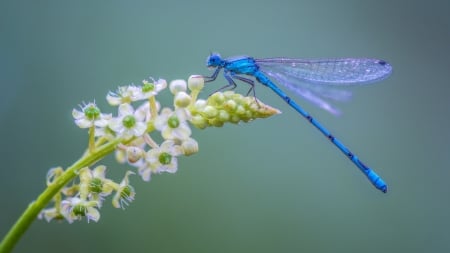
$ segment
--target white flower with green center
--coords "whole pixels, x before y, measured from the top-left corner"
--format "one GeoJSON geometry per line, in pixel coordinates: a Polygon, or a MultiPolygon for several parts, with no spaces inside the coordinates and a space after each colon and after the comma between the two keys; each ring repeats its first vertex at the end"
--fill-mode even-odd
{"type": "Polygon", "coordinates": [[[109,127],[119,135],[123,136],[124,138],[128,138],[134,136],[138,137],[143,135],[147,128],[146,124],[144,122],[146,116],[141,113],[135,112],[133,107],[129,104],[121,104],[119,107],[118,117],[114,118],[110,120],[109,127]]]}
{"type": "Polygon", "coordinates": [[[80,172],[80,188],[79,190],[81,198],[88,198],[94,200],[98,202],[98,206],[100,207],[104,197],[110,195],[113,189],[111,180],[105,177],[106,166],[100,165],[95,168],[91,170],[87,167],[83,168],[80,172]]]}
{"type": "Polygon", "coordinates": [[[108,103],[113,106],[117,106],[122,104],[129,103],[139,100],[137,96],[138,93],[139,95],[140,88],[136,86],[132,85],[127,85],[129,86],[120,86],[115,93],[110,91],[107,95],[106,99],[107,99],[108,103]]]}
{"type": "Polygon", "coordinates": [[[133,201],[135,196],[135,191],[133,187],[129,184],[129,175],[134,174],[136,174],[135,173],[131,171],[127,171],[117,190],[115,195],[112,201],[113,206],[117,208],[121,208],[124,209],[126,205],[128,207],[129,203],[133,201]]]}
{"type": "Polygon", "coordinates": [[[76,109],[73,109],[72,114],[75,120],[76,125],[77,125],[81,128],[88,128],[94,126],[101,128],[105,128],[108,124],[110,119],[112,118],[111,114],[105,114],[101,113],[100,109],[96,106],[95,102],[91,102],[81,107],[81,111],[76,109]]]}
{"type": "Polygon", "coordinates": [[[182,148],[178,145],[175,145],[175,142],[172,140],[166,140],[159,147],[149,150],[146,154],[145,158],[145,162],[140,166],[138,170],[140,174],[144,181],[149,181],[152,174],[164,172],[175,173],[177,170],[177,156],[181,155],[183,152],[182,148]]]}
{"type": "Polygon", "coordinates": [[[178,108],[174,111],[168,108],[164,108],[160,114],[155,121],[155,128],[160,131],[164,139],[169,140],[173,139],[184,140],[190,137],[191,133],[191,130],[187,122],[188,117],[189,113],[184,108],[178,108]]]}
{"type": "Polygon", "coordinates": [[[71,223],[75,220],[80,220],[84,217],[86,217],[88,222],[92,220],[96,222],[100,219],[100,212],[95,208],[99,206],[97,201],[89,201],[83,200],[77,197],[72,197],[74,198],[69,198],[61,202],[61,209],[62,215],[66,218],[69,223],[71,223]]]}
{"type": "Polygon", "coordinates": [[[156,96],[159,92],[167,87],[167,81],[163,79],[158,79],[156,82],[153,78],[149,77],[150,81],[146,80],[142,80],[142,86],[137,89],[135,93],[136,100],[140,100],[147,99],[153,96],[156,96]]]}

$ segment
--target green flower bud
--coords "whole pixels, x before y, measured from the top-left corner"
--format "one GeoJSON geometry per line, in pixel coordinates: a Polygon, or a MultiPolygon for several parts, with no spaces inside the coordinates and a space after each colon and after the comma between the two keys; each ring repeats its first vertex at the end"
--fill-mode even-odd
{"type": "Polygon", "coordinates": [[[218,112],[218,110],[214,107],[209,105],[204,108],[203,113],[204,114],[206,118],[213,118],[217,116],[218,112]]]}
{"type": "Polygon", "coordinates": [[[194,106],[188,107],[192,116],[191,123],[200,128],[204,128],[208,126],[214,126],[219,127],[228,122],[236,124],[240,122],[249,122],[255,119],[268,117],[280,113],[280,111],[276,109],[264,104],[253,97],[245,97],[232,91],[227,91],[225,92],[217,92],[210,96],[206,101],[202,100],[199,100],[195,102],[194,106]]]}

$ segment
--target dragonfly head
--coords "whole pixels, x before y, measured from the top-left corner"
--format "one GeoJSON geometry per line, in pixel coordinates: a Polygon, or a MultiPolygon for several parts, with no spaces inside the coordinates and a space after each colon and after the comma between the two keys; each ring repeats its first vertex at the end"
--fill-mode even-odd
{"type": "Polygon", "coordinates": [[[223,65],[223,61],[220,55],[221,54],[215,53],[211,53],[208,57],[206,63],[207,67],[210,68],[214,68],[223,65]]]}

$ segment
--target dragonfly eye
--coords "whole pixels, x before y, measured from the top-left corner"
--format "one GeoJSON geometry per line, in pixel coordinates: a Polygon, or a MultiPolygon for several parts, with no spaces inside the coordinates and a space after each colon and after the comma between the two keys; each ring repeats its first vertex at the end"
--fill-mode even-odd
{"type": "Polygon", "coordinates": [[[222,61],[222,60],[219,54],[217,53],[212,53],[207,59],[207,64],[205,64],[209,67],[216,67],[220,65],[222,61]]]}

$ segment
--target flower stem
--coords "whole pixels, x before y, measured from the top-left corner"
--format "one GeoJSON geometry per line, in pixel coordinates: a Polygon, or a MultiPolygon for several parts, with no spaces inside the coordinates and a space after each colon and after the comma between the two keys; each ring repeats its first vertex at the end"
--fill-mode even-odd
{"type": "Polygon", "coordinates": [[[157,111],[156,100],[154,96],[151,96],[149,99],[150,111],[151,119],[155,119],[157,115],[157,111]]]}
{"type": "Polygon", "coordinates": [[[94,125],[89,128],[89,144],[88,142],[89,152],[92,153],[93,153],[95,149],[95,127],[94,125]]]}
{"type": "Polygon", "coordinates": [[[118,138],[97,148],[96,148],[94,152],[87,152],[77,161],[73,164],[59,177],[40,194],[36,200],[30,204],[5,236],[0,244],[0,253],[10,252],[18,241],[34,220],[42,209],[47,206],[50,200],[69,182],[77,176],[80,169],[93,164],[110,153],[114,151],[116,147],[123,139],[118,138]]]}

